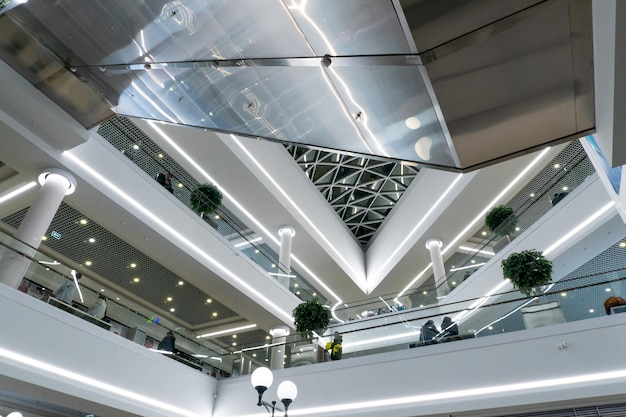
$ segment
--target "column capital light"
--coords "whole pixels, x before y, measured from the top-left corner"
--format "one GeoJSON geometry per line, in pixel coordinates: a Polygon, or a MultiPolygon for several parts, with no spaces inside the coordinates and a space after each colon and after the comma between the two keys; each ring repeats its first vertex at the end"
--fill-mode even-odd
{"type": "Polygon", "coordinates": [[[38,181],[40,185],[43,185],[49,176],[55,174],[60,176],[64,178],[68,181],[68,187],[64,195],[70,195],[76,190],[77,182],[76,178],[73,175],[66,171],[58,168],[45,168],[38,177],[38,181]]]}
{"type": "Polygon", "coordinates": [[[441,248],[443,244],[441,240],[436,238],[431,238],[426,241],[425,246],[428,250],[432,244],[436,244],[437,245],[441,248]]]}
{"type": "Polygon", "coordinates": [[[290,329],[288,326],[282,325],[272,326],[269,332],[272,337],[282,337],[286,336],[290,334],[290,329]]]}
{"type": "Polygon", "coordinates": [[[294,228],[290,226],[286,225],[285,226],[281,226],[278,230],[278,235],[281,236],[282,236],[283,233],[290,233],[292,237],[295,236],[296,233],[294,228]]]}

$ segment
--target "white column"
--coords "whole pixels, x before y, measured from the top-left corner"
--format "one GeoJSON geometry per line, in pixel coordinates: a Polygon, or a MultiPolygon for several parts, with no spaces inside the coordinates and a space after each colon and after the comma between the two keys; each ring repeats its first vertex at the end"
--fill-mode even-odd
{"type": "Polygon", "coordinates": [[[426,243],[426,247],[430,253],[434,277],[436,288],[437,286],[437,297],[444,297],[448,292],[448,288],[445,269],[441,251],[442,243],[440,239],[429,239],[426,243]]]}
{"type": "MultiPolygon", "coordinates": [[[[279,266],[283,269],[277,272],[281,274],[289,274],[291,269],[291,259],[292,239],[295,235],[295,230],[290,226],[284,226],[279,229],[278,233],[281,239],[279,257],[279,266]]],[[[290,288],[290,277],[280,276],[279,274],[278,279],[279,283],[287,288],[290,288]]]]}
{"type": "MultiPolygon", "coordinates": [[[[41,243],[41,239],[47,230],[65,195],[71,194],[76,189],[76,181],[72,175],[64,171],[55,168],[51,168],[44,171],[39,177],[41,188],[37,196],[20,225],[15,235],[15,240],[12,247],[28,256],[32,256],[41,243]]],[[[3,255],[0,270],[0,282],[13,287],[18,287],[29,264],[29,259],[12,251],[8,251],[3,255]]]]}
{"type": "Polygon", "coordinates": [[[272,347],[271,359],[270,364],[270,369],[273,370],[284,369],[284,365],[286,350],[286,336],[288,336],[290,332],[289,327],[280,325],[282,326],[275,326],[270,329],[270,335],[273,337],[272,342],[281,344],[272,347]]]}

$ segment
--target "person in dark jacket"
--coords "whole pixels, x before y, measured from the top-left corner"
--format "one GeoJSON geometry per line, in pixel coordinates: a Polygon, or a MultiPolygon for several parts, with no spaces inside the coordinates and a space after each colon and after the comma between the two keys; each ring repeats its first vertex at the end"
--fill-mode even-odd
{"type": "Polygon", "coordinates": [[[421,327],[420,338],[420,342],[425,345],[437,343],[434,339],[439,333],[439,331],[433,321],[434,320],[429,320],[421,327]]]}
{"type": "Polygon", "coordinates": [[[168,351],[174,353],[175,351],[175,341],[176,339],[172,331],[170,329],[159,345],[159,350],[164,351],[168,351]]]}
{"type": "Polygon", "coordinates": [[[458,336],[459,332],[458,326],[457,324],[452,322],[452,320],[449,316],[445,316],[442,321],[441,327],[442,337],[457,336],[458,336]]]}

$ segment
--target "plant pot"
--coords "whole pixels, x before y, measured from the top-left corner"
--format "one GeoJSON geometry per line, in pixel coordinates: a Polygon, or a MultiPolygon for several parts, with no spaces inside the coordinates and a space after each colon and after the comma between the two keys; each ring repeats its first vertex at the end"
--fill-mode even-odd
{"type": "Polygon", "coordinates": [[[550,301],[552,302],[541,303],[529,305],[521,309],[523,319],[526,329],[528,329],[562,323],[566,322],[564,315],[559,303],[556,301],[550,301]]]}

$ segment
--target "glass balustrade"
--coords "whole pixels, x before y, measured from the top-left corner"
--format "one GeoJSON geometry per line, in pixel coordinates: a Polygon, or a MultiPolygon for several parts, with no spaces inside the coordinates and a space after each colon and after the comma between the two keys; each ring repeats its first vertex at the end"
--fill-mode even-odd
{"type": "Polygon", "coordinates": [[[176,332],[176,354],[169,356],[180,362],[214,376],[229,376],[233,364],[222,364],[222,359],[230,352],[208,340],[197,339],[195,333],[182,328],[174,322],[147,307],[135,296],[122,290],[109,288],[101,279],[84,275],[78,280],[78,288],[74,296],[74,302],[68,303],[55,298],[54,291],[68,280],[73,280],[71,268],[58,260],[50,257],[5,234],[0,232],[0,258],[5,262],[13,258],[24,258],[29,261],[28,266],[18,290],[102,328],[158,352],[159,343],[169,329],[176,332]],[[89,312],[89,308],[101,295],[106,296],[106,315],[100,319],[89,312]]]}
{"type": "MultiPolygon", "coordinates": [[[[128,119],[122,117],[118,117],[102,124],[98,131],[106,141],[116,148],[156,182],[158,175],[172,174],[168,191],[191,210],[190,196],[194,188],[200,184],[170,157],[156,146],[147,136],[137,138],[137,133],[128,119]]],[[[278,279],[280,275],[289,277],[290,291],[304,301],[317,297],[323,302],[327,301],[306,279],[293,268],[288,269],[280,264],[278,254],[237,217],[225,207],[221,206],[209,215],[202,216],[203,220],[229,241],[239,250],[268,273],[271,278],[278,279]]]]}
{"type": "Polygon", "coordinates": [[[400,350],[419,348],[504,333],[524,330],[530,328],[605,316],[604,301],[610,296],[626,296],[626,271],[619,269],[555,282],[540,289],[541,296],[529,298],[524,296],[518,291],[510,291],[470,300],[447,304],[433,305],[426,308],[393,312],[383,315],[369,317],[329,327],[319,339],[310,339],[307,335],[293,334],[283,343],[273,343],[268,341],[232,347],[224,362],[235,363],[235,374],[247,373],[259,366],[266,366],[274,360],[283,360],[285,367],[308,365],[329,360],[329,354],[323,354],[335,331],[342,336],[342,361],[351,358],[400,350]],[[432,321],[433,334],[423,328],[428,321],[432,321]]]}
{"type": "Polygon", "coordinates": [[[438,295],[449,293],[458,287],[476,271],[484,265],[498,252],[502,250],[531,226],[566,196],[565,194],[574,190],[587,178],[595,172],[593,166],[578,141],[574,141],[545,167],[543,171],[530,181],[519,194],[506,205],[514,209],[514,219],[506,221],[490,233],[484,228],[469,239],[464,249],[468,254],[454,262],[454,267],[449,268],[444,279],[437,285],[433,284],[433,276],[425,280],[426,284],[407,290],[402,297],[397,297],[397,293],[346,303],[335,310],[334,314],[340,321],[358,320],[382,314],[386,314],[411,308],[420,308],[439,303],[438,295]],[[515,232],[508,235],[502,232],[511,229],[515,232]],[[515,222],[515,227],[510,227],[511,220],[515,222]]]}

